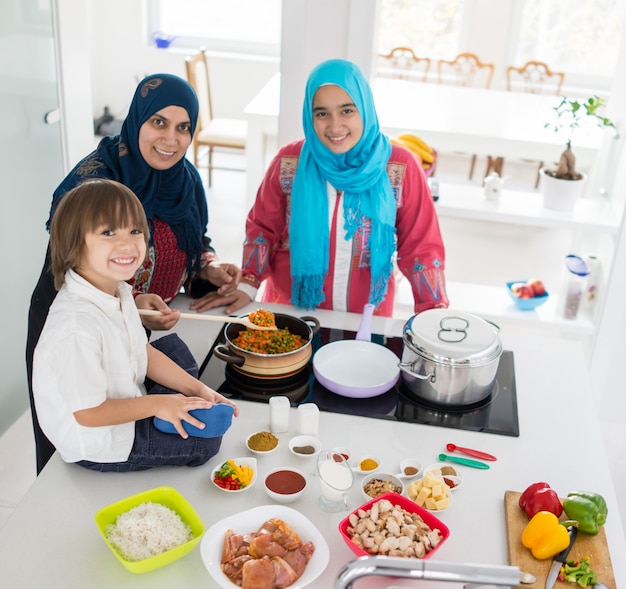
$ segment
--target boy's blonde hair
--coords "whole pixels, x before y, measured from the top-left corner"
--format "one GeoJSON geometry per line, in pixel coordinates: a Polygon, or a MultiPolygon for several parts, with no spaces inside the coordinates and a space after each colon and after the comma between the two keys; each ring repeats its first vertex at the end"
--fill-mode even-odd
{"type": "Polygon", "coordinates": [[[50,226],[51,266],[56,290],[62,286],[65,274],[68,270],[77,266],[82,258],[85,247],[85,235],[104,225],[112,229],[133,227],[143,232],[147,253],[149,245],[149,229],[144,209],[136,195],[124,185],[116,181],[104,179],[96,179],[84,182],[67,193],[61,200],[53,216],[50,226]]]}

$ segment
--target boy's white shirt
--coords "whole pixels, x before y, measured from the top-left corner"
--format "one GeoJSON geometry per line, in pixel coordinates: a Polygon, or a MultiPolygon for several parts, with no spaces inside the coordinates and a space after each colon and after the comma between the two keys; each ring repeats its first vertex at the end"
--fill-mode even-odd
{"type": "Polygon", "coordinates": [[[125,461],[129,456],[134,440],[135,422],[112,426],[86,427],[79,425],[72,414],[76,411],[100,405],[107,398],[130,398],[144,395],[147,364],[147,337],[132,296],[132,288],[124,282],[118,283],[117,296],[111,296],[98,289],[72,270],[65,275],[65,282],[50,308],[46,322],[34,354],[33,375],[33,390],[38,418],[44,432],[67,463],[85,460],[104,463],[125,461]]]}

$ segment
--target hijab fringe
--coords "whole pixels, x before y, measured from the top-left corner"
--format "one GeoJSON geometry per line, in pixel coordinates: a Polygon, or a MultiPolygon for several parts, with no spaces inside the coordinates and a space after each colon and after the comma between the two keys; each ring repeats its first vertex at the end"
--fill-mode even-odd
{"type": "Polygon", "coordinates": [[[369,302],[377,307],[385,298],[388,289],[389,277],[393,271],[392,255],[395,250],[396,242],[395,227],[383,226],[376,224],[372,229],[381,234],[373,241],[378,244],[373,251],[370,251],[371,279],[369,302]]]}
{"type": "Polygon", "coordinates": [[[325,296],[321,287],[324,281],[324,275],[308,275],[304,276],[294,277],[292,281],[292,301],[295,306],[309,310],[313,309],[325,300],[325,296]]]}

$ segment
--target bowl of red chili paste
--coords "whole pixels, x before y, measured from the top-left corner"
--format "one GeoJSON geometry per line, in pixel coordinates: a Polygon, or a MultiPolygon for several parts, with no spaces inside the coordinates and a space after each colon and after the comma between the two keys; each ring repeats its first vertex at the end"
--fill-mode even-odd
{"type": "Polygon", "coordinates": [[[264,481],[264,485],[266,492],[271,499],[281,503],[290,503],[297,500],[303,493],[307,485],[306,477],[300,470],[289,467],[279,467],[268,472],[264,481]]]}

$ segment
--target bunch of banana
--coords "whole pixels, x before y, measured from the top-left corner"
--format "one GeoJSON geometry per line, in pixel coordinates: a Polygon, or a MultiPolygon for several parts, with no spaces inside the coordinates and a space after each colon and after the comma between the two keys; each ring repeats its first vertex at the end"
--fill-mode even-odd
{"type": "Polygon", "coordinates": [[[435,152],[425,141],[415,134],[409,133],[403,133],[395,137],[390,138],[391,143],[403,146],[411,151],[416,157],[421,164],[424,170],[429,170],[432,166],[435,160],[435,152]]]}

